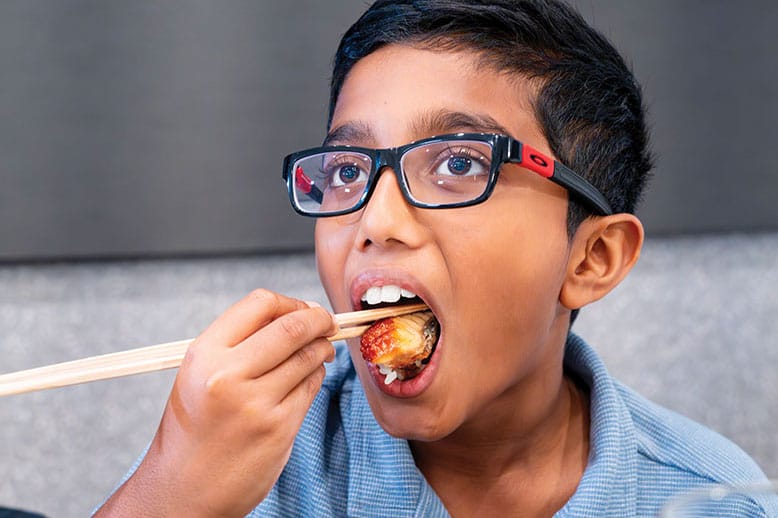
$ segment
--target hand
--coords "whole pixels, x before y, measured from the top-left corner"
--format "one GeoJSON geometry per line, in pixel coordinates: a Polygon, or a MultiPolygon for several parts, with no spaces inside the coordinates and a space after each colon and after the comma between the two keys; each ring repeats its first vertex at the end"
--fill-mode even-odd
{"type": "Polygon", "coordinates": [[[142,499],[148,514],[199,516],[243,516],[264,499],[278,478],[289,457],[294,439],[313,400],[320,388],[325,372],[323,362],[334,359],[334,348],[324,337],[336,333],[337,326],[332,315],[323,309],[264,290],[257,290],[230,308],[213,323],[190,346],[178,373],[159,427],[146,456],[136,472],[105,506],[105,511],[126,509],[138,515],[138,498],[142,499]]]}

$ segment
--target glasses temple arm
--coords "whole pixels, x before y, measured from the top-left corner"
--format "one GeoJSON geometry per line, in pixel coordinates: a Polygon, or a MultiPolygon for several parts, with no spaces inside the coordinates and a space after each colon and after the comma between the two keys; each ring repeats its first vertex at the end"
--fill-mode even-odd
{"type": "Polygon", "coordinates": [[[602,193],[584,178],[557,161],[554,161],[554,167],[552,176],[549,179],[569,190],[572,194],[577,194],[579,198],[600,214],[606,216],[614,213],[609,203],[602,193]]]}
{"type": "Polygon", "coordinates": [[[507,153],[509,162],[518,164],[533,171],[565,188],[571,193],[576,195],[584,202],[601,215],[612,215],[613,211],[608,201],[601,192],[584,178],[561,163],[546,156],[532,147],[513,139],[509,139],[507,153]]]}

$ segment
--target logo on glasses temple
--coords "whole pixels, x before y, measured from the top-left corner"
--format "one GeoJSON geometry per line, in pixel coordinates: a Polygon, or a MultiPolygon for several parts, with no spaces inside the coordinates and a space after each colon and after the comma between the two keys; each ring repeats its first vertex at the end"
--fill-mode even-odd
{"type": "Polygon", "coordinates": [[[534,154],[530,154],[530,160],[531,160],[538,165],[542,167],[548,167],[548,163],[544,158],[533,153],[534,154]]]}

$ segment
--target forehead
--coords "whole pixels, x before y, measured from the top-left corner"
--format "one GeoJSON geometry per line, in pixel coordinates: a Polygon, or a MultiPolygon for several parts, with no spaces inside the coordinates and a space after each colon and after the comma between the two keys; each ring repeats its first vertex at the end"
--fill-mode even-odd
{"type": "Polygon", "coordinates": [[[479,131],[497,133],[507,133],[528,143],[542,144],[544,140],[535,119],[531,101],[533,91],[529,82],[520,76],[499,72],[481,65],[477,54],[466,51],[435,51],[399,45],[389,45],[370,54],[357,62],[346,77],[334,110],[328,141],[376,146],[392,146],[438,134],[459,131],[479,131]]]}

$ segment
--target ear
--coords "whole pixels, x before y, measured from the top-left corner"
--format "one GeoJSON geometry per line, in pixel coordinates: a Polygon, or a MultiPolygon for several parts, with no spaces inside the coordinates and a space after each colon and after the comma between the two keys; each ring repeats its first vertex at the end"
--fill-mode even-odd
{"type": "Polygon", "coordinates": [[[603,297],[619,284],[638,260],[644,237],[643,226],[633,214],[620,213],[614,215],[596,218],[590,218],[581,223],[573,239],[565,279],[560,294],[560,303],[569,310],[578,309],[603,297]]]}

